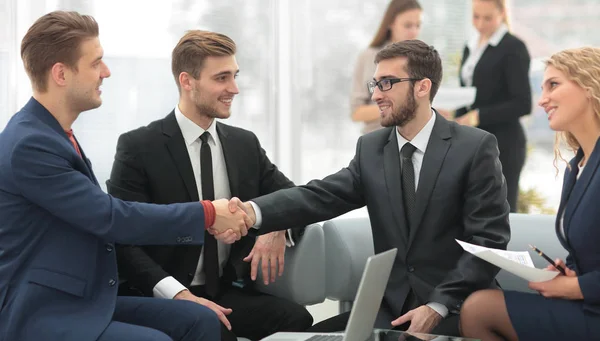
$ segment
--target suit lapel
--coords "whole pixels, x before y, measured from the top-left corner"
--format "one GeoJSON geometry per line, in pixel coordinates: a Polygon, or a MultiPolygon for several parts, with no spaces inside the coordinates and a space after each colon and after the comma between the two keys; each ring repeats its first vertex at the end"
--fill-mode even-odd
{"type": "MultiPolygon", "coordinates": [[[[600,138],[596,144],[593,151],[588,160],[579,178],[572,185],[572,190],[565,204],[565,212],[563,224],[565,232],[565,235],[568,235],[568,227],[569,229],[571,219],[585,192],[600,162],[600,138]]],[[[571,177],[576,177],[579,170],[578,165],[583,155],[581,148],[578,152],[576,157],[571,165],[571,177]]]]}
{"type": "Polygon", "coordinates": [[[393,128],[389,136],[387,143],[384,147],[384,171],[387,190],[392,207],[393,215],[396,221],[396,225],[400,229],[405,245],[408,240],[408,235],[406,225],[406,217],[403,206],[401,179],[401,173],[400,154],[398,148],[398,144],[396,136],[395,128],[393,128]]]}
{"type": "Polygon", "coordinates": [[[447,121],[441,116],[436,114],[436,120],[430,137],[428,143],[421,168],[416,195],[415,217],[409,236],[408,247],[409,249],[418,232],[431,195],[447,153],[451,144],[449,140],[451,136],[449,125],[447,121]]]}
{"type": "Polygon", "coordinates": [[[218,134],[222,149],[226,166],[230,189],[231,197],[239,197],[239,189],[238,184],[240,166],[237,161],[242,155],[238,152],[234,141],[231,140],[226,126],[215,121],[217,133],[218,134]]]}
{"type": "Polygon", "coordinates": [[[574,185],[576,181],[577,173],[575,170],[583,154],[579,151],[574,159],[569,162],[570,169],[567,170],[564,177],[560,203],[557,215],[555,226],[556,233],[561,244],[567,249],[568,249],[567,241],[562,238],[562,233],[560,232],[561,224],[561,220],[564,228],[565,222],[563,213],[574,185]]]}
{"type": "MultiPolygon", "coordinates": [[[[33,114],[55,131],[68,143],[70,147],[73,147],[71,142],[65,132],[56,119],[42,104],[32,97],[24,107],[24,110],[33,114]]],[[[95,185],[100,186],[93,172],[90,161],[87,158],[78,140],[75,138],[81,153],[81,158],[76,152],[75,148],[71,148],[74,155],[83,162],[84,166],[82,168],[95,185]]]]}
{"type": "Polygon", "coordinates": [[[199,197],[195,178],[186,145],[180,128],[176,120],[174,112],[171,112],[162,122],[163,134],[169,137],[166,146],[181,177],[192,201],[199,201],[199,197]]]}

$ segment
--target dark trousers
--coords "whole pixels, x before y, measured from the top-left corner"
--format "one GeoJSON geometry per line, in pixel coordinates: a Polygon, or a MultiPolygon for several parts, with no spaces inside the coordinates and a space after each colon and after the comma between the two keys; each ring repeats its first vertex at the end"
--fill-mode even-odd
{"type": "MultiPolygon", "coordinates": [[[[507,189],[507,198],[510,208],[510,212],[517,212],[518,205],[519,183],[520,175],[526,159],[526,146],[516,146],[508,151],[507,148],[501,148],[499,158],[502,165],[502,170],[506,181],[507,189]]],[[[504,147],[503,145],[498,147],[504,147]]]]}
{"type": "Polygon", "coordinates": [[[194,302],[142,297],[124,297],[118,296],[113,320],[101,335],[97,341],[218,341],[220,337],[219,321],[214,313],[209,309],[194,302]]]}
{"type": "MultiPolygon", "coordinates": [[[[223,307],[232,309],[232,313],[226,316],[232,327],[231,332],[221,323],[221,341],[236,341],[238,337],[244,337],[253,340],[258,340],[279,331],[300,332],[304,331],[312,325],[313,319],[309,312],[302,306],[292,301],[258,292],[250,289],[241,289],[229,286],[225,287],[222,286],[220,296],[212,301],[223,307]]],[[[191,292],[197,296],[207,298],[202,286],[189,288],[191,292]]]]}
{"type": "MultiPolygon", "coordinates": [[[[310,332],[317,333],[326,333],[344,331],[348,322],[350,312],[346,312],[328,319],[316,324],[307,330],[310,332]]],[[[407,330],[411,323],[407,323],[392,329],[391,322],[401,316],[394,316],[385,301],[383,301],[380,308],[375,324],[374,328],[382,329],[407,330]]],[[[429,333],[436,335],[459,336],[459,315],[450,314],[445,318],[429,333]]],[[[403,314],[419,306],[420,306],[415,297],[411,292],[407,298],[401,313],[403,314]]]]}
{"type": "Polygon", "coordinates": [[[517,121],[502,126],[492,127],[481,127],[494,135],[497,139],[499,152],[499,159],[502,166],[502,172],[506,180],[507,192],[507,198],[510,208],[510,212],[517,212],[518,207],[519,185],[520,175],[526,160],[526,152],[527,146],[525,133],[520,123],[517,121]]]}

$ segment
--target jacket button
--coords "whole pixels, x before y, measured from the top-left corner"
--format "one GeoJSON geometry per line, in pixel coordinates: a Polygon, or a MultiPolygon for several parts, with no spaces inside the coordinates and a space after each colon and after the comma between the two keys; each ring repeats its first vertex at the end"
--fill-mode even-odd
{"type": "Polygon", "coordinates": [[[413,266],[409,266],[407,270],[409,270],[407,271],[411,273],[414,272],[414,267],[413,266]]]}
{"type": "Polygon", "coordinates": [[[108,252],[112,252],[113,250],[113,246],[110,244],[106,244],[106,249],[108,252]]]}
{"type": "Polygon", "coordinates": [[[111,285],[111,287],[115,286],[116,282],[114,279],[110,279],[108,283],[110,287],[111,285]]]}

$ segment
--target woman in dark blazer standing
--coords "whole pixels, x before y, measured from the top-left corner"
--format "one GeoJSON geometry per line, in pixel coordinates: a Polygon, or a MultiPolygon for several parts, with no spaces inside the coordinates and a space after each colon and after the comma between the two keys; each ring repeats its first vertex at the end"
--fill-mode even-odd
{"type": "Polygon", "coordinates": [[[473,0],[473,24],[479,34],[469,41],[464,49],[460,71],[461,86],[474,86],[476,90],[475,102],[470,106],[459,109],[453,115],[458,123],[474,126],[494,134],[497,139],[501,162],[507,185],[507,195],[511,212],[516,212],[519,187],[519,177],[526,158],[526,136],[518,118],[530,113],[532,108],[531,88],[529,78],[530,56],[524,43],[508,31],[505,0],[473,0]]]}
{"type": "MultiPolygon", "coordinates": [[[[565,141],[576,154],[567,166],[564,178],[562,194],[556,222],[556,235],[568,252],[566,263],[557,259],[556,264],[565,270],[565,275],[559,274],[553,279],[545,282],[529,283],[531,289],[538,291],[541,295],[528,293],[494,290],[475,291],[463,304],[461,314],[461,331],[464,336],[478,338],[485,341],[504,340],[600,340],[600,211],[597,204],[600,199],[600,48],[589,47],[562,51],[554,55],[547,61],[539,104],[546,111],[551,129],[560,132],[558,137],[565,141]]],[[[557,144],[554,155],[562,159],[557,144]]],[[[558,271],[552,265],[547,270],[558,271]]]]}

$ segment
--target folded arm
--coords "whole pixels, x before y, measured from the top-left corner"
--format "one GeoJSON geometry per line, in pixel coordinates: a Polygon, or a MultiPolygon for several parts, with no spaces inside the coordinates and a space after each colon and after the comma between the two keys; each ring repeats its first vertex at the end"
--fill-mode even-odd
{"type": "Polygon", "coordinates": [[[481,126],[496,124],[513,121],[524,115],[530,114],[532,107],[532,94],[529,77],[530,57],[527,49],[524,44],[519,42],[507,56],[503,64],[503,72],[508,90],[508,96],[504,101],[471,109],[479,109],[479,121],[481,126]]]}

